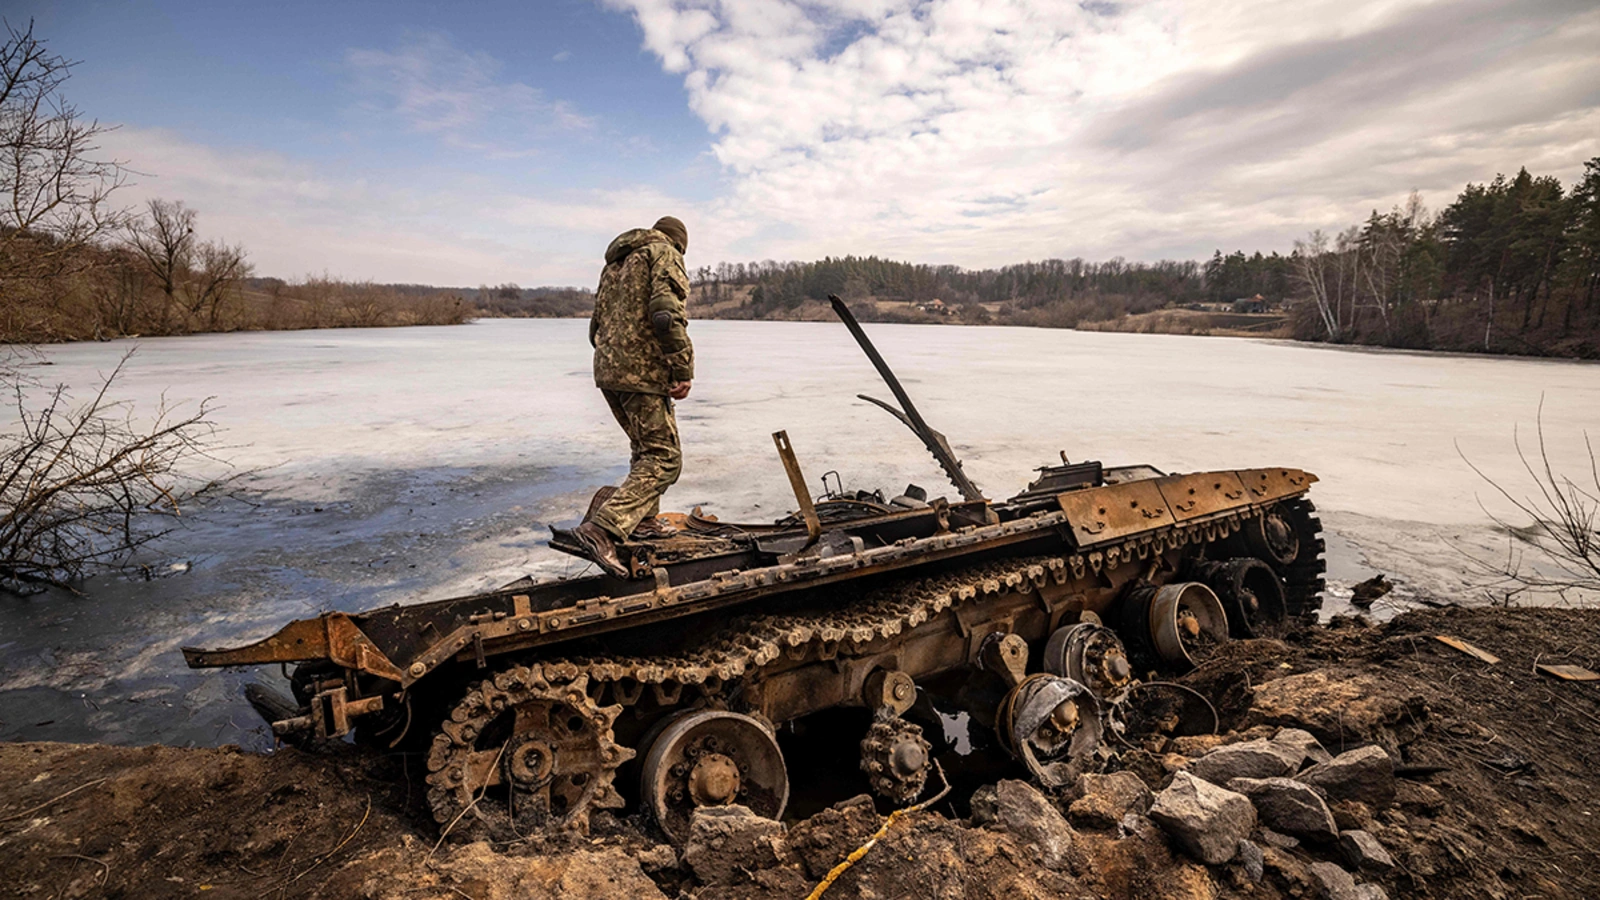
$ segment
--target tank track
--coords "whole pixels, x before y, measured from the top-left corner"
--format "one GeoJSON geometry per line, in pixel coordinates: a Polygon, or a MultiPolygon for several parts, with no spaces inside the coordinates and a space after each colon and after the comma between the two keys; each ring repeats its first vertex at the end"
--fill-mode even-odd
{"type": "Polygon", "coordinates": [[[812,655],[826,659],[846,649],[895,636],[962,602],[1037,589],[1053,576],[1064,582],[1068,564],[1061,558],[1036,558],[992,563],[884,588],[848,609],[736,618],[692,653],[661,657],[547,660],[514,667],[472,686],[433,738],[427,762],[428,799],[436,821],[455,837],[505,839],[518,837],[504,814],[473,809],[483,791],[463,774],[472,771],[477,739],[493,718],[525,693],[537,698],[573,693],[571,706],[593,710],[594,744],[604,749],[588,781],[594,785],[587,808],[567,810],[562,823],[579,831],[587,829],[589,808],[613,807],[615,771],[635,753],[615,744],[611,724],[623,707],[638,701],[649,688],[663,706],[679,704],[683,687],[694,686],[708,699],[718,697],[728,683],[755,672],[784,656],[800,661],[812,655]],[[609,692],[612,704],[604,707],[589,697],[604,697],[609,692]],[[573,691],[585,693],[581,702],[573,691]]]}
{"type": "MultiPolygon", "coordinates": [[[[1058,584],[1160,552],[1164,546],[1215,542],[1240,528],[1239,518],[1197,525],[1181,526],[1078,554],[1044,556],[991,562],[882,587],[847,607],[734,618],[695,650],[678,655],[556,659],[529,662],[514,669],[530,682],[558,687],[583,681],[596,706],[627,707],[639,702],[647,690],[660,707],[682,706],[684,689],[692,689],[709,701],[721,698],[728,684],[785,657],[797,662],[812,658],[827,660],[877,640],[895,637],[960,604],[1016,592],[1028,593],[1053,581],[1058,584]]],[[[491,817],[462,815],[476,791],[451,773],[466,769],[473,742],[447,723],[478,719],[495,702],[497,675],[470,688],[435,739],[428,758],[429,801],[441,826],[460,820],[452,835],[508,839],[491,817]]],[[[604,786],[610,786],[617,768],[631,753],[591,775],[604,786]]],[[[566,822],[581,830],[587,828],[587,810],[568,811],[566,822]]],[[[1320,597],[1320,556],[1313,554],[1317,568],[1315,597],[1320,597]]],[[[598,738],[606,743],[614,740],[609,725],[598,738]]]]}
{"type": "Polygon", "coordinates": [[[1306,624],[1316,624],[1322,605],[1325,586],[1326,563],[1324,556],[1326,545],[1321,533],[1322,525],[1311,500],[1302,497],[1283,502],[1287,518],[1298,539],[1299,551],[1295,559],[1281,570],[1285,586],[1285,606],[1288,619],[1306,624]]]}

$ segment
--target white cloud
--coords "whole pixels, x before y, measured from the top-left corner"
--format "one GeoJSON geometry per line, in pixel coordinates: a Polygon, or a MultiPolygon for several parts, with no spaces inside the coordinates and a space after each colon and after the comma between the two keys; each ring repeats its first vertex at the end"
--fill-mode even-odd
{"type": "Polygon", "coordinates": [[[1600,10],[1585,2],[1351,0],[1086,3],[860,0],[607,0],[634,13],[647,47],[669,72],[683,72],[691,108],[713,133],[713,152],[735,185],[703,222],[701,251],[715,258],[812,258],[827,253],[874,253],[976,266],[1050,256],[1197,256],[1215,247],[1283,248],[1308,228],[1343,225],[1418,188],[1435,205],[1448,201],[1464,183],[1521,166],[1571,179],[1600,144],[1600,10]]]}

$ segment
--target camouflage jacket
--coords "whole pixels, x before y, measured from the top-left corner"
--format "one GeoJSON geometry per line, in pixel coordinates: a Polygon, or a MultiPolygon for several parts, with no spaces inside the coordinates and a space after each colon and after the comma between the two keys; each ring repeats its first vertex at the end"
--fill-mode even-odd
{"type": "Polygon", "coordinates": [[[590,325],[590,342],[595,347],[593,367],[596,386],[604,389],[665,395],[672,383],[693,380],[693,349],[687,333],[686,301],[689,285],[683,257],[666,235],[651,229],[633,229],[618,236],[608,247],[590,325]],[[671,313],[671,326],[659,336],[651,324],[652,315],[663,310],[671,313]]]}

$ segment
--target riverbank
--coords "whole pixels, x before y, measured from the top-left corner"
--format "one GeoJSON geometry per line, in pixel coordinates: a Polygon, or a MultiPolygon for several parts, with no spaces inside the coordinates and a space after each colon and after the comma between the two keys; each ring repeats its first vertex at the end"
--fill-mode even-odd
{"type": "MultiPolygon", "coordinates": [[[[1180,682],[1205,694],[1221,716],[1220,737],[1149,736],[1119,750],[1108,768],[1130,772],[1157,797],[1185,770],[1214,771],[1194,762],[1216,747],[1305,729],[1332,755],[1377,746],[1390,760],[1386,772],[1368,777],[1366,799],[1341,799],[1334,782],[1309,773],[1299,777],[1322,785],[1338,831],[1365,833],[1341,843],[1264,827],[1284,821],[1262,811],[1245,850],[1224,862],[1202,863],[1174,825],[1125,781],[1090,781],[1038,803],[1027,789],[1002,786],[993,805],[943,802],[900,821],[826,892],[829,900],[902,896],[993,898],[1045,897],[1589,897],[1600,895],[1600,829],[1590,812],[1600,806],[1592,739],[1600,705],[1597,685],[1562,681],[1534,671],[1536,662],[1600,667],[1600,611],[1479,609],[1414,612],[1379,626],[1343,620],[1278,641],[1235,642],[1180,682]],[[1501,658],[1491,665],[1438,642],[1439,633],[1459,638],[1501,658]]],[[[0,877],[24,896],[256,897],[567,898],[797,898],[884,824],[886,809],[852,796],[859,773],[841,765],[833,807],[771,831],[732,861],[703,847],[675,851],[647,820],[597,816],[591,835],[500,846],[442,844],[425,810],[418,760],[337,746],[331,754],[52,744],[0,744],[0,877]]]]}

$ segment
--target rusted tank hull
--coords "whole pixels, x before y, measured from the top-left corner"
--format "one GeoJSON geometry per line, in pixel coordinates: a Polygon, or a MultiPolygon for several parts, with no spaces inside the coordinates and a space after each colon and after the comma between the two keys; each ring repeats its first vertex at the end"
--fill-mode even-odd
{"type": "MultiPolygon", "coordinates": [[[[702,781],[674,783],[658,767],[644,800],[676,822],[693,793],[771,754],[751,728],[718,721],[666,728],[695,709],[726,708],[767,730],[833,707],[861,707],[879,714],[873,735],[863,741],[863,762],[887,796],[908,797],[921,788],[927,766],[903,775],[887,771],[927,743],[903,718],[919,687],[951,672],[996,673],[1017,692],[1045,673],[1037,659],[1052,635],[1077,624],[1110,625],[1111,654],[1095,661],[1102,691],[1184,656],[1182,627],[1204,619],[1150,601],[1162,586],[1211,580],[1222,595],[1237,589],[1242,563],[1268,572],[1271,618],[1314,616],[1321,580],[1320,542],[1305,494],[1315,477],[1296,469],[1252,469],[1163,476],[1143,469],[1105,470],[1098,483],[1055,492],[1029,491],[1013,501],[950,504],[862,517],[824,527],[743,527],[703,522],[681,540],[624,548],[651,577],[633,581],[599,577],[541,584],[520,582],[490,593],[294,622],[262,642],[230,650],[184,650],[193,667],[296,662],[301,714],[273,723],[278,733],[334,737],[349,731],[387,744],[429,736],[430,799],[443,826],[470,808],[472,821],[492,834],[519,827],[504,814],[482,813],[472,799],[495,785],[531,792],[523,815],[581,826],[590,811],[622,802],[612,783],[621,767],[667,733],[671,752],[712,761],[688,766],[702,781]],[[720,754],[696,751],[714,728],[733,728],[745,743],[720,754]],[[578,724],[559,741],[534,735],[557,718],[578,724]],[[1002,638],[1021,659],[998,663],[1002,638]],[[524,710],[510,725],[495,703],[524,710]]],[[[1236,612],[1257,598],[1231,598],[1236,612]]]]}

